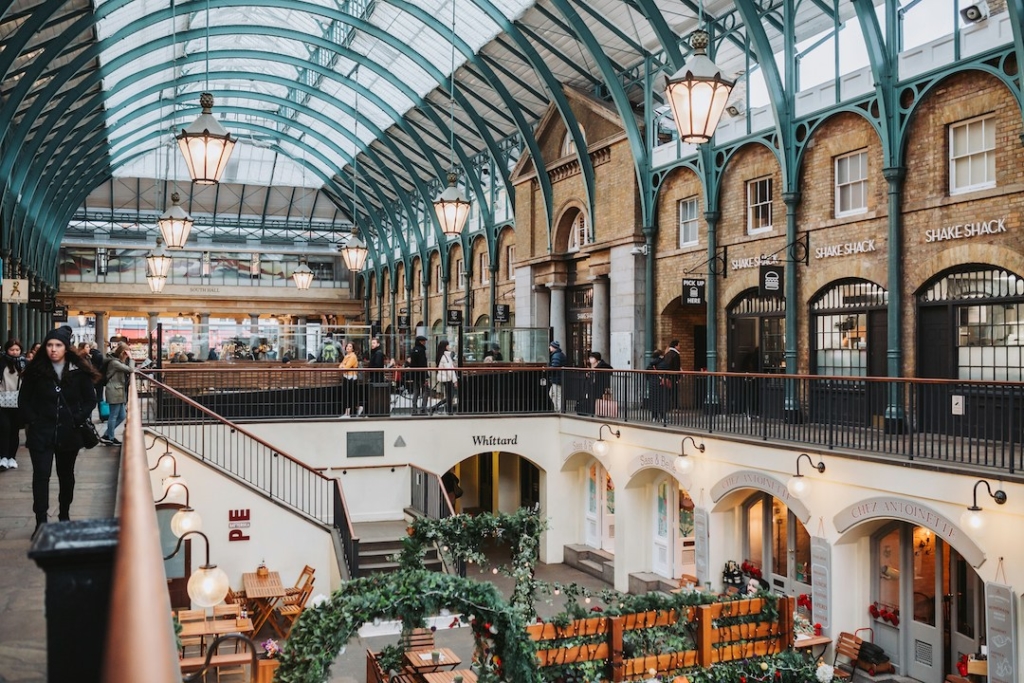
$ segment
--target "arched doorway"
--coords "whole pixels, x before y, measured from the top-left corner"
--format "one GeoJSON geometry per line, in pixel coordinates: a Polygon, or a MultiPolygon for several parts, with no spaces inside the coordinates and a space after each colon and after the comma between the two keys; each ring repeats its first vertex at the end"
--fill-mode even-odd
{"type": "Polygon", "coordinates": [[[482,512],[513,512],[522,507],[533,507],[541,504],[541,481],[542,471],[531,461],[517,454],[503,451],[487,451],[468,457],[450,469],[458,478],[463,494],[459,500],[458,511],[471,513],[482,512]]]}
{"type": "Polygon", "coordinates": [[[876,643],[882,646],[900,673],[926,683],[941,683],[949,673],[956,673],[955,664],[962,654],[979,652],[985,630],[983,581],[959,552],[931,530],[902,521],[894,521],[879,528],[871,537],[872,626],[876,643]]]}
{"type": "Polygon", "coordinates": [[[812,581],[811,545],[809,532],[793,511],[781,500],[765,492],[757,492],[744,500],[741,506],[741,514],[743,534],[742,546],[745,560],[761,570],[762,579],[768,582],[769,589],[778,593],[793,596],[810,593],[812,581]]]}
{"type": "Polygon", "coordinates": [[[694,539],[694,503],[688,493],[673,476],[665,475],[660,477],[654,482],[651,569],[653,573],[672,579],[695,575],[694,539]]]}
{"type": "MultiPolygon", "coordinates": [[[[918,318],[917,369],[919,377],[930,378],[1019,382],[1024,376],[1024,279],[1010,271],[989,265],[972,264],[946,271],[933,278],[917,295],[918,318]]],[[[1003,405],[1005,398],[998,392],[969,387],[932,386],[922,393],[918,402],[923,429],[990,438],[1005,438],[1011,428],[1012,411],[1003,405]],[[955,392],[964,395],[962,415],[949,416],[950,393],[955,392]]]]}
{"type": "Polygon", "coordinates": [[[597,460],[593,460],[587,465],[586,476],[586,492],[584,504],[584,543],[590,547],[614,553],[615,539],[615,490],[614,483],[605,468],[597,460]]]}
{"type": "MultiPolygon", "coordinates": [[[[165,571],[172,608],[179,609],[187,609],[191,607],[191,599],[187,592],[187,583],[191,575],[191,539],[185,538],[182,549],[175,555],[164,561],[165,571]]],[[[180,504],[161,503],[156,506],[157,519],[160,532],[161,551],[164,558],[174,551],[179,539],[171,530],[171,519],[184,506],[180,504]]]]}
{"type": "MultiPolygon", "coordinates": [[[[782,374],[786,372],[785,361],[785,300],[781,298],[761,297],[755,287],[741,294],[727,310],[728,324],[728,371],[739,373],[763,373],[782,374]]],[[[784,415],[784,388],[782,382],[757,382],[743,378],[727,378],[727,404],[730,411],[778,418],[784,415]]]]}

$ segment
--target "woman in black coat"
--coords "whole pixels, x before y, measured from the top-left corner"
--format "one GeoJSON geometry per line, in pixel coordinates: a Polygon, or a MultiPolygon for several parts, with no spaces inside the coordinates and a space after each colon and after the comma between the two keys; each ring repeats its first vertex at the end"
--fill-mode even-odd
{"type": "Polygon", "coordinates": [[[42,349],[25,368],[19,395],[19,407],[27,432],[26,445],[29,451],[33,468],[33,509],[36,520],[36,533],[47,520],[49,483],[55,458],[59,485],[59,521],[68,521],[75,486],[74,465],[83,444],[77,427],[90,419],[97,402],[94,384],[99,374],[71,346],[71,327],[63,326],[46,334],[42,349]]]}

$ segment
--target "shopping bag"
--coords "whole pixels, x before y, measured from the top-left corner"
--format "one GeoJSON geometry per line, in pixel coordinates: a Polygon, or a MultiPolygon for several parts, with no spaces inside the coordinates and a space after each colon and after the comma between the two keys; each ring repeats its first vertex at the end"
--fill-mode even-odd
{"type": "Polygon", "coordinates": [[[101,421],[104,421],[108,419],[110,414],[110,405],[105,401],[100,401],[98,405],[99,405],[99,416],[101,421]]]}
{"type": "Polygon", "coordinates": [[[618,403],[612,396],[610,391],[606,391],[602,398],[596,400],[595,405],[595,416],[609,418],[618,418],[618,403]]]}

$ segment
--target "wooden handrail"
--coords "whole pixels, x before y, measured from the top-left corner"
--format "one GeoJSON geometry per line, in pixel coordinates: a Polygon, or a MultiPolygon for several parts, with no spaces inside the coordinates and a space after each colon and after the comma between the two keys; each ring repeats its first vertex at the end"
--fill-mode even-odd
{"type": "Polygon", "coordinates": [[[171,607],[162,557],[159,530],[143,436],[140,403],[136,387],[133,381],[129,387],[127,419],[122,450],[120,504],[120,529],[112,580],[110,610],[102,678],[105,683],[180,683],[181,678],[171,617],[171,607]]]}

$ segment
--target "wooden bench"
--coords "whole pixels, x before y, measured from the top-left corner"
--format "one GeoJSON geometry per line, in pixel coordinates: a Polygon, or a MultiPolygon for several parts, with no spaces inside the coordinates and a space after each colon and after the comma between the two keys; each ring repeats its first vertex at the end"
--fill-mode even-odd
{"type": "MultiPolygon", "coordinates": [[[[253,660],[253,656],[251,652],[234,653],[213,655],[210,659],[208,670],[213,670],[222,667],[226,667],[246,665],[251,665],[253,660]]],[[[178,660],[182,673],[191,673],[201,670],[206,664],[206,657],[187,657],[178,660]]]]}

